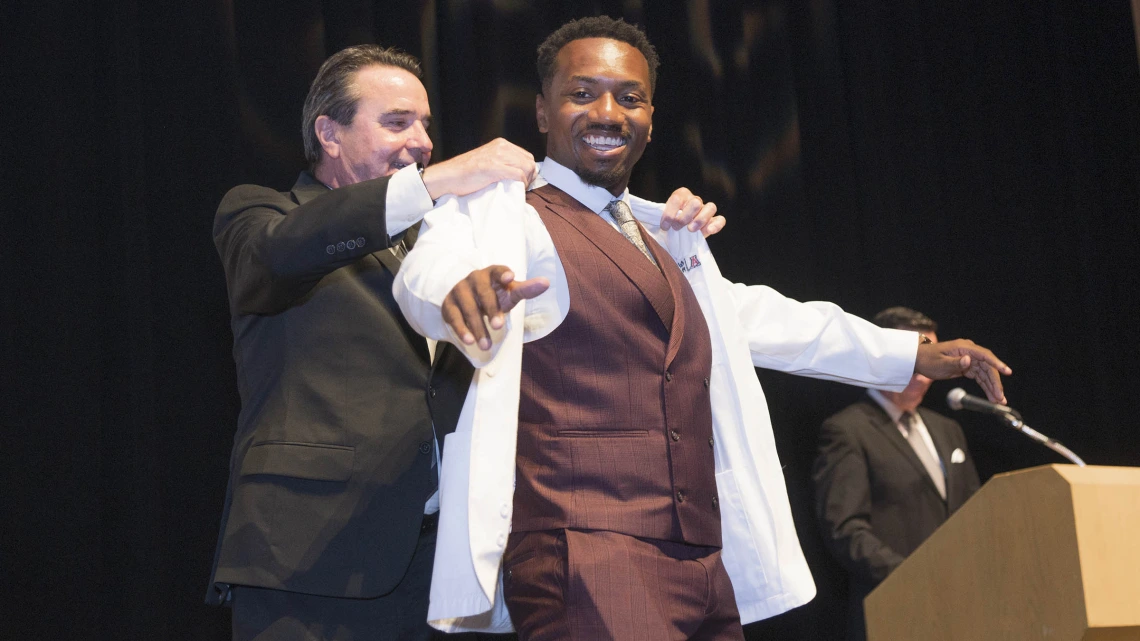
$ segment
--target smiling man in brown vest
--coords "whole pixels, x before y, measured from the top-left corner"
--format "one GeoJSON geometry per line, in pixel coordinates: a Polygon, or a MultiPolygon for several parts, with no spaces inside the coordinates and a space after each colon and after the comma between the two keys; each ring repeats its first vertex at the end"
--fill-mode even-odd
{"type": "Polygon", "coordinates": [[[714,468],[709,383],[711,360],[710,335],[698,303],[673,260],[655,243],[645,244],[622,195],[652,132],[652,77],[647,60],[653,49],[612,39],[585,38],[568,41],[548,40],[539,57],[555,56],[537,106],[539,127],[547,136],[547,176],[553,161],[576,170],[580,184],[552,183],[529,192],[527,201],[539,213],[565,268],[571,301],[590,303],[572,306],[566,319],[547,338],[529,343],[523,353],[514,514],[504,560],[506,603],[523,638],[606,638],[619,627],[597,615],[610,603],[624,603],[629,627],[620,637],[639,632],[650,637],[740,638],[741,628],[731,584],[720,558],[721,534],[714,468]],[[622,233],[586,204],[598,192],[614,199],[603,206],[622,233]],[[568,572],[584,581],[563,594],[568,572]],[[604,188],[590,195],[579,192],[581,183],[604,188]],[[662,364],[672,380],[662,387],[662,364]],[[581,344],[587,334],[593,346],[581,344]]]}
{"type": "Polygon", "coordinates": [[[651,234],[631,213],[650,218],[653,205],[628,194],[629,175],[651,137],[657,56],[639,28],[601,16],[567,23],[538,48],[542,92],[535,101],[539,127],[547,136],[547,157],[523,204],[509,201],[519,185],[439,207],[425,219],[429,228],[396,281],[395,295],[411,324],[426,335],[460,345],[480,367],[444,462],[443,537],[437,550],[429,619],[444,629],[499,629],[494,577],[502,557],[502,588],[510,618],[523,640],[742,640],[741,614],[753,621],[801,604],[814,593],[794,533],[754,365],[901,390],[915,370],[936,379],[971,374],[999,401],[1002,397],[997,371],[1009,370],[988,351],[966,340],[919,346],[919,334],[878,328],[829,304],[792,302],[767,288],[730,285],[720,275],[697,234],[651,234]],[[518,250],[495,241],[502,226],[490,212],[519,217],[518,250]],[[495,248],[525,257],[526,280],[517,281],[505,265],[493,265],[495,248]],[[514,483],[495,466],[516,441],[512,429],[514,393],[518,400],[514,483]],[[512,313],[510,327],[504,315],[526,299],[525,315],[512,313]]]}

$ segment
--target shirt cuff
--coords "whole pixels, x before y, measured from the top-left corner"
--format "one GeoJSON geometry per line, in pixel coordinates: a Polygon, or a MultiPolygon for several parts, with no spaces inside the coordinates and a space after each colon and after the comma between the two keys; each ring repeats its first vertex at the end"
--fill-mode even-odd
{"type": "Polygon", "coordinates": [[[416,165],[410,165],[398,171],[390,178],[387,188],[385,207],[386,230],[389,236],[396,236],[417,223],[433,208],[434,204],[421,178],[416,165]]]}

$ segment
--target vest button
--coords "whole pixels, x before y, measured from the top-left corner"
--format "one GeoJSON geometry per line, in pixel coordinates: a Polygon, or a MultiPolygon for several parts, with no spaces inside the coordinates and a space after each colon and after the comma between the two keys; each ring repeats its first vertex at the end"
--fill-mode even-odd
{"type": "Polygon", "coordinates": [[[437,392],[435,388],[430,386],[428,392],[429,398],[435,398],[437,394],[437,392]]]}
{"type": "Polygon", "coordinates": [[[715,497],[712,500],[712,507],[714,511],[719,509],[719,504],[718,499],[719,498],[715,497]]]}
{"type": "Polygon", "coordinates": [[[710,448],[713,448],[714,446],[714,441],[713,437],[709,437],[708,441],[710,448]]]}
{"type": "Polygon", "coordinates": [[[683,491],[682,490],[678,490],[676,494],[676,496],[678,503],[683,503],[685,500],[685,496],[683,491]]]}
{"type": "Polygon", "coordinates": [[[429,454],[432,448],[430,442],[424,441],[419,444],[419,452],[422,454],[429,454]]]}
{"type": "Polygon", "coordinates": [[[670,435],[671,439],[675,442],[680,440],[681,437],[679,432],[675,429],[671,429],[670,431],[670,435]]]}
{"type": "Polygon", "coordinates": [[[665,374],[665,379],[667,382],[671,382],[673,378],[673,376],[671,372],[667,371],[665,374]]]}
{"type": "Polygon", "coordinates": [[[703,381],[705,387],[708,388],[710,387],[710,379],[709,377],[705,377],[703,381]]]}

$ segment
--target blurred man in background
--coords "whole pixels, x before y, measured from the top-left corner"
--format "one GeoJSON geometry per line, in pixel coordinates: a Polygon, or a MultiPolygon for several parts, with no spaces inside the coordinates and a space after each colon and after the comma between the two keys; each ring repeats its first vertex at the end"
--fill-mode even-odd
{"type": "MultiPolygon", "coordinates": [[[[816,489],[816,512],[827,546],[849,573],[849,641],[865,639],[863,599],[979,488],[979,478],[959,423],[920,406],[932,382],[917,372],[902,392],[868,390],[868,396],[824,421],[818,454],[813,473],[816,489]]],[[[873,321],[881,327],[917,331],[936,343],[937,323],[918,311],[903,307],[892,307],[877,314],[873,321]]]]}

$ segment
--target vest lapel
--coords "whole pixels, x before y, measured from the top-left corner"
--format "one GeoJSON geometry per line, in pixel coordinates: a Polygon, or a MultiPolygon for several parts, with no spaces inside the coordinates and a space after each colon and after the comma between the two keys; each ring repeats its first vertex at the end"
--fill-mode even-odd
{"type": "Polygon", "coordinates": [[[670,329],[670,336],[664,365],[668,369],[679,350],[686,328],[686,317],[684,311],[685,307],[683,293],[685,277],[676,266],[672,258],[666,251],[643,227],[638,220],[638,227],[647,246],[657,262],[668,283],[673,300],[673,317],[670,329]]]}
{"type": "MultiPolygon", "coordinates": [[[[676,350],[673,344],[672,329],[678,303],[673,295],[671,286],[658,269],[620,232],[561,190],[551,185],[547,185],[529,192],[545,201],[546,209],[578,230],[623,272],[648,300],[663,324],[671,332],[670,352],[675,354],[676,350]]],[[[649,243],[652,239],[642,230],[643,238],[649,243]]]]}

